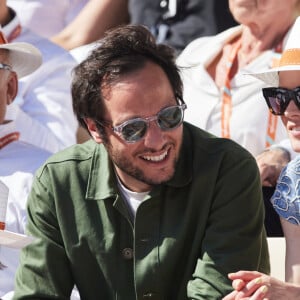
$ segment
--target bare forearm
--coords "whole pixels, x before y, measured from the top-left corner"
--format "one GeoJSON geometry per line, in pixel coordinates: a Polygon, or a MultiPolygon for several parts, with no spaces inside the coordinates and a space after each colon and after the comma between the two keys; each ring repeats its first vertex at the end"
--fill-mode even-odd
{"type": "Polygon", "coordinates": [[[127,23],[129,18],[128,15],[127,0],[90,0],[75,19],[59,33],[57,35],[53,36],[51,40],[66,49],[70,50],[76,47],[93,42],[103,37],[103,35],[106,30],[119,25],[127,23]]]}

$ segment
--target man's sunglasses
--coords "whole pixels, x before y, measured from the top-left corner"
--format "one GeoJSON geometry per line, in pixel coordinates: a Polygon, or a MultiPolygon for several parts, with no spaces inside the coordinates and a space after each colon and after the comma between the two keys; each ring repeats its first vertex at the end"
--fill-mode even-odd
{"type": "Polygon", "coordinates": [[[292,90],[284,88],[278,87],[272,87],[268,88],[264,88],[262,89],[263,95],[271,112],[275,115],[283,115],[291,100],[293,100],[299,109],[300,109],[300,87],[298,87],[292,90]]]}
{"type": "Polygon", "coordinates": [[[174,129],[178,127],[182,124],[184,116],[184,111],[187,107],[185,103],[183,103],[180,105],[170,106],[163,109],[156,114],[156,115],[145,118],[136,118],[128,120],[117,126],[112,126],[109,122],[103,121],[95,121],[102,126],[108,127],[121,137],[125,142],[129,143],[133,143],[137,142],[142,139],[145,135],[149,126],[149,122],[155,121],[159,127],[162,131],[169,131],[174,129]]]}

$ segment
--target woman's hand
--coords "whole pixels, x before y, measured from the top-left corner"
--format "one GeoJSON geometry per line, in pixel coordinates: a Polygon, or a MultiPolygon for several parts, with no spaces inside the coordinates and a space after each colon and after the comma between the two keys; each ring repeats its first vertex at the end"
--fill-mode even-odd
{"type": "Polygon", "coordinates": [[[223,300],[291,300],[300,299],[300,286],[291,283],[287,283],[265,274],[255,271],[237,271],[239,272],[229,274],[228,277],[233,280],[232,285],[235,290],[223,298],[223,300]]]}

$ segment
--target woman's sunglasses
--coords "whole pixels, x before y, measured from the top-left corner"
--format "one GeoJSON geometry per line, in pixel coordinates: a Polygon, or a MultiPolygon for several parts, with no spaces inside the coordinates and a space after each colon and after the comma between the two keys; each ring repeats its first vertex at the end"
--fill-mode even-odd
{"type": "Polygon", "coordinates": [[[178,127],[182,124],[184,116],[184,111],[187,107],[185,103],[183,103],[180,105],[170,106],[163,109],[156,114],[156,115],[145,118],[136,118],[128,120],[117,126],[112,126],[109,122],[103,121],[95,121],[102,126],[108,127],[121,137],[125,142],[129,143],[133,143],[137,142],[142,139],[145,135],[149,126],[149,122],[155,121],[159,127],[162,131],[169,131],[174,129],[178,127]]]}
{"type": "Polygon", "coordinates": [[[272,114],[277,115],[283,115],[291,100],[293,100],[297,106],[300,111],[300,87],[298,87],[292,90],[284,88],[278,87],[271,87],[269,88],[264,88],[262,89],[263,95],[272,114]]]}

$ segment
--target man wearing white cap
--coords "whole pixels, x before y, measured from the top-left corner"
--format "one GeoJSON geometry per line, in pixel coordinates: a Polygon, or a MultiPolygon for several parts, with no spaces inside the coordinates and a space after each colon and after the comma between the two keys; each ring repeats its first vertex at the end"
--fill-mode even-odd
{"type": "Polygon", "coordinates": [[[18,17],[14,11],[8,7],[5,0],[0,0],[0,22],[3,31],[9,42],[27,42],[35,46],[41,51],[43,59],[43,63],[39,69],[32,74],[21,79],[19,85],[19,91],[16,100],[7,110],[7,118],[16,119],[16,125],[20,133],[20,139],[46,149],[47,151],[55,152],[76,143],[76,133],[78,125],[72,109],[72,102],[70,92],[71,71],[76,63],[69,53],[48,40],[37,35],[25,28],[21,26],[18,17]]]}
{"type": "MultiPolygon", "coordinates": [[[[298,155],[283,169],[277,182],[276,189],[271,200],[273,206],[280,218],[286,241],[285,282],[261,273],[252,271],[242,271],[228,275],[233,281],[233,286],[236,290],[222,300],[249,299],[253,300],[266,299],[274,300],[300,299],[300,258],[299,254],[300,244],[300,187],[299,183],[300,175],[300,155],[298,155]]],[[[262,72],[250,74],[265,82],[269,87],[262,89],[265,100],[272,114],[280,116],[281,120],[287,131],[292,147],[294,151],[300,153],[300,17],[298,17],[289,34],[287,42],[278,67],[262,72]]]]}
{"type": "MultiPolygon", "coordinates": [[[[42,59],[40,51],[33,46],[27,43],[5,43],[5,39],[1,31],[0,33],[0,184],[2,188],[0,194],[0,207],[6,215],[5,219],[1,221],[0,245],[7,244],[9,237],[16,238],[18,233],[24,233],[24,229],[26,218],[26,201],[31,185],[33,176],[36,169],[49,157],[50,153],[45,150],[19,140],[20,134],[15,127],[15,121],[5,118],[7,108],[14,100],[18,91],[18,79],[34,72],[42,64],[42,59]],[[7,203],[7,211],[5,212],[6,207],[2,203],[7,203]]],[[[8,291],[13,289],[14,275],[18,264],[19,250],[10,248],[5,246],[0,246],[0,298],[8,291]]]]}

